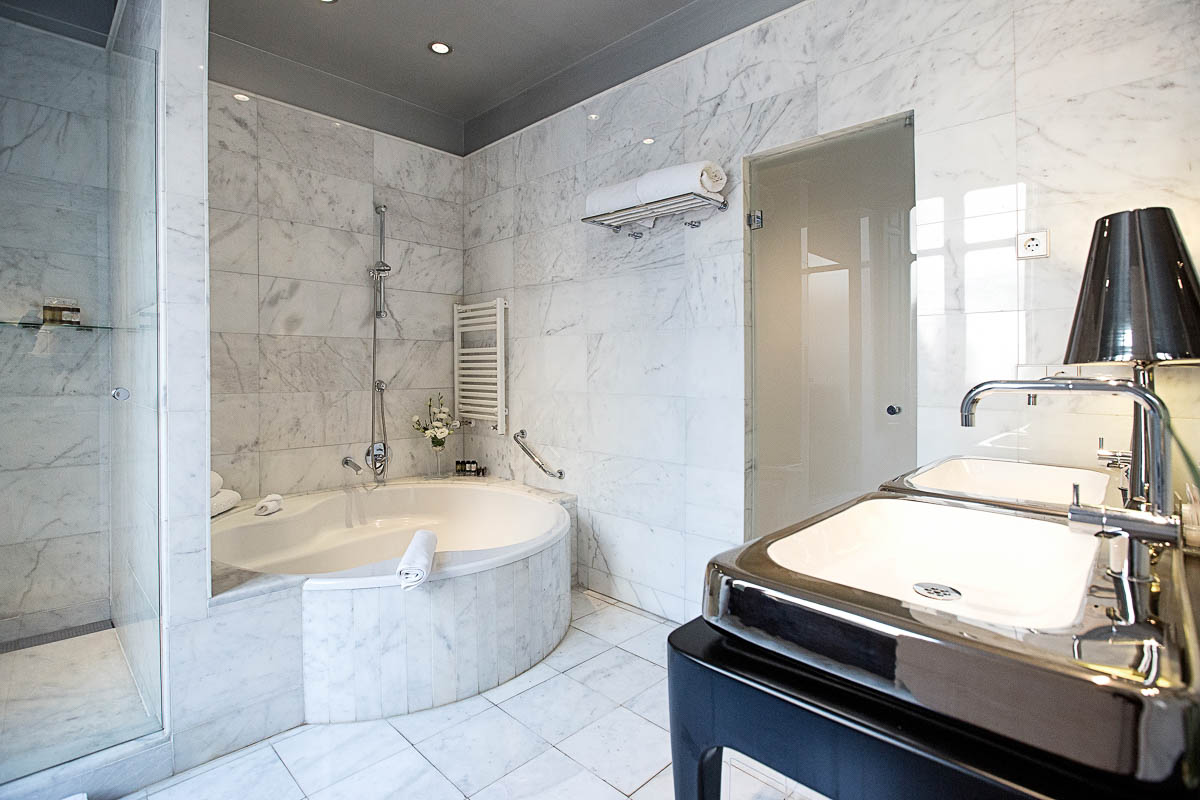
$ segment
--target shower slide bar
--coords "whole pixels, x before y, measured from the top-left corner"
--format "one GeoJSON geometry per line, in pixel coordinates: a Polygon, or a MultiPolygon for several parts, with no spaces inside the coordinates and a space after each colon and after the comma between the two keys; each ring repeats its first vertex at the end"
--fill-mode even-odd
{"type": "Polygon", "coordinates": [[[546,465],[544,461],[531,450],[524,441],[527,435],[526,430],[522,429],[513,435],[514,440],[525,454],[538,466],[540,470],[548,476],[559,479],[564,479],[565,475],[564,471],[560,469],[554,471],[546,465]]]}

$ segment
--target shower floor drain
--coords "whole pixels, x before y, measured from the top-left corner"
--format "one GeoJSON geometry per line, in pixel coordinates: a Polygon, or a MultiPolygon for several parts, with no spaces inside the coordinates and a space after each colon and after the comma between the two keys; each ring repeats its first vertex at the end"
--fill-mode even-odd
{"type": "Polygon", "coordinates": [[[946,601],[960,599],[962,596],[961,592],[947,585],[938,583],[926,582],[914,583],[912,588],[917,593],[930,599],[946,601]]]}

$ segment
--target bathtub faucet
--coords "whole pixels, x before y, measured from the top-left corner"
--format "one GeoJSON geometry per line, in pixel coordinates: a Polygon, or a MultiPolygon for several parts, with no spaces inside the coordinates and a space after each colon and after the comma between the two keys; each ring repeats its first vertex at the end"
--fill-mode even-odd
{"type": "Polygon", "coordinates": [[[355,462],[351,457],[347,456],[342,459],[342,466],[353,471],[356,475],[362,473],[362,467],[355,462]]]}

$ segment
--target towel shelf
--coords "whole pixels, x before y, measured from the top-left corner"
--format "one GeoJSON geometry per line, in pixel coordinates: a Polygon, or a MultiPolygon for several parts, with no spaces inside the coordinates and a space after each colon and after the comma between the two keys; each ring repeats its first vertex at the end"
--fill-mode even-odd
{"type": "Polygon", "coordinates": [[[581,222],[607,227],[619,233],[622,226],[642,220],[664,216],[702,208],[715,208],[720,211],[725,211],[728,207],[727,201],[694,192],[690,192],[660,200],[582,218],[581,222]]]}

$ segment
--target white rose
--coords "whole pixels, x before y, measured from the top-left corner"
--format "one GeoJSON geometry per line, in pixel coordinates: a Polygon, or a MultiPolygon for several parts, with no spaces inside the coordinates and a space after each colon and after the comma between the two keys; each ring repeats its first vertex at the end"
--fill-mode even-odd
{"type": "Polygon", "coordinates": [[[433,438],[435,435],[433,429],[428,429],[424,431],[424,434],[426,438],[433,438]]]}
{"type": "Polygon", "coordinates": [[[449,409],[445,406],[440,407],[440,411],[444,413],[448,413],[449,409]]]}

